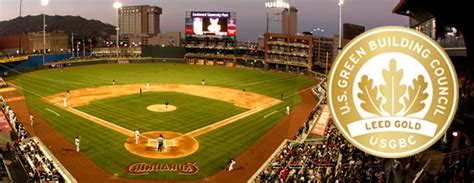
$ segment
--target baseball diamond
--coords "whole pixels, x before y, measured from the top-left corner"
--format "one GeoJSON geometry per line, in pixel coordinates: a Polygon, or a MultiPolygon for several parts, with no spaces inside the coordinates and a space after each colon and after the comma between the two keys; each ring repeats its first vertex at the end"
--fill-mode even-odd
{"type": "MultiPolygon", "coordinates": [[[[51,69],[36,71],[12,77],[10,81],[23,96],[28,108],[46,122],[39,122],[33,131],[38,137],[47,138],[52,135],[40,129],[44,124],[50,126],[59,133],[59,138],[66,139],[70,144],[74,144],[74,137],[80,135],[81,153],[111,177],[120,177],[119,180],[135,179],[166,180],[198,180],[216,173],[226,166],[228,159],[242,154],[268,131],[278,124],[285,115],[284,109],[289,105],[293,110],[301,101],[301,93],[308,90],[300,90],[314,85],[317,81],[308,77],[267,71],[220,67],[198,66],[179,64],[108,64],[51,69]],[[143,164],[133,163],[147,162],[160,165],[160,171],[153,171],[137,175],[138,167],[147,167],[143,164]],[[182,172],[166,169],[165,165],[181,167],[182,172]],[[160,137],[164,138],[162,148],[158,150],[160,137]],[[134,134],[139,129],[138,144],[134,134]],[[184,174],[186,167],[194,170],[184,174]],[[206,82],[204,86],[201,82],[203,77],[206,82]],[[282,92],[286,96],[281,100],[282,92]]],[[[76,153],[63,148],[55,150],[51,151],[69,168],[68,158],[76,153]]],[[[284,127],[280,127],[285,135],[294,133],[284,127]]],[[[312,97],[304,100],[315,100],[312,97]]]]}

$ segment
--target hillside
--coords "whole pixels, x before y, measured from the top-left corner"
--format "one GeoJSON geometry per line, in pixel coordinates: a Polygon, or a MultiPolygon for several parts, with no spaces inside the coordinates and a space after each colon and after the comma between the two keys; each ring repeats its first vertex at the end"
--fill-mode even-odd
{"type": "MultiPolygon", "coordinates": [[[[83,18],[79,16],[54,16],[46,15],[47,32],[54,31],[63,31],[69,33],[73,33],[79,36],[85,36],[89,37],[96,36],[104,38],[116,32],[114,26],[102,22],[97,20],[90,20],[83,18]]],[[[43,18],[42,15],[38,15],[34,16],[26,16],[22,18],[21,23],[21,27],[22,32],[38,32],[42,31],[43,18]]],[[[0,35],[18,34],[18,26],[19,18],[17,18],[5,21],[0,21],[0,35]]]]}

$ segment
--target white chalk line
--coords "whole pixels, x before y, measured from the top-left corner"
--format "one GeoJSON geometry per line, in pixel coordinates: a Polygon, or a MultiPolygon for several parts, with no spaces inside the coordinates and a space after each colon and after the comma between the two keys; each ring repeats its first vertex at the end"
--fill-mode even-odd
{"type": "Polygon", "coordinates": [[[48,108],[46,108],[44,109],[52,113],[56,114],[56,116],[60,116],[60,114],[48,108]]]}
{"type": "Polygon", "coordinates": [[[277,113],[279,111],[274,111],[264,116],[264,118],[266,118],[271,115],[277,113]]]}
{"type": "MultiPolygon", "coordinates": [[[[69,107],[65,109],[72,113],[84,118],[88,120],[96,123],[110,129],[128,136],[133,136],[134,134],[134,132],[121,126],[115,124],[102,119],[97,117],[81,111],[70,107],[69,107]]],[[[149,140],[150,138],[141,134],[139,136],[149,140]]]]}

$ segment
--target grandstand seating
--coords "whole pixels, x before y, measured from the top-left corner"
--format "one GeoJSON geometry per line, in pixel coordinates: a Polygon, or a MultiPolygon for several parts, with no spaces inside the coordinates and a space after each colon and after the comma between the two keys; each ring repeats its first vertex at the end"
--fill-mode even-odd
{"type": "Polygon", "coordinates": [[[6,118],[10,123],[17,137],[14,143],[13,148],[14,155],[16,160],[24,170],[30,182],[77,182],[72,176],[60,163],[37,137],[33,137],[27,138],[29,135],[24,127],[17,118],[15,113],[8,104],[8,102],[0,95],[0,102],[2,102],[1,106],[6,118]]]}
{"type": "Polygon", "coordinates": [[[16,141],[14,145],[14,151],[18,160],[26,172],[28,176],[28,178],[34,182],[64,182],[63,177],[58,173],[57,166],[53,160],[46,157],[43,152],[40,148],[37,141],[34,139],[28,139],[21,141],[16,141]]]}

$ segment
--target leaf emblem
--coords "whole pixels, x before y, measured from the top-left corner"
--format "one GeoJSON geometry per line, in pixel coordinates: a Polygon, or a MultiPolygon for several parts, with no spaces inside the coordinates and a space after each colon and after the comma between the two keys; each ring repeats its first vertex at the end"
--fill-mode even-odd
{"type": "Polygon", "coordinates": [[[382,106],[383,109],[392,116],[394,116],[403,109],[403,104],[398,100],[403,96],[406,91],[406,86],[400,83],[403,76],[403,70],[397,70],[396,66],[396,62],[393,58],[390,62],[389,70],[383,70],[383,77],[385,81],[385,85],[380,85],[380,90],[381,94],[385,97],[386,101],[382,106]]]}
{"type": "Polygon", "coordinates": [[[405,97],[404,100],[406,107],[405,111],[405,115],[416,113],[420,111],[425,107],[425,103],[421,103],[426,99],[427,99],[428,95],[426,92],[424,92],[427,87],[427,82],[424,81],[424,77],[420,74],[417,79],[413,79],[413,87],[408,87],[408,97],[405,97]]]}
{"type": "Polygon", "coordinates": [[[381,99],[377,97],[378,89],[377,91],[378,88],[373,86],[373,80],[369,79],[367,75],[365,75],[361,78],[361,82],[358,83],[359,87],[362,92],[358,94],[358,98],[362,100],[361,107],[367,112],[378,115],[381,115],[381,112],[379,108],[381,103],[381,99]]]}

